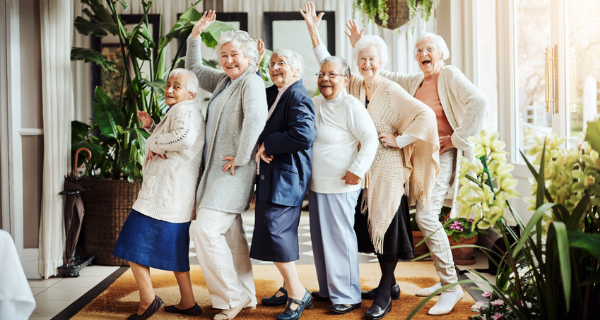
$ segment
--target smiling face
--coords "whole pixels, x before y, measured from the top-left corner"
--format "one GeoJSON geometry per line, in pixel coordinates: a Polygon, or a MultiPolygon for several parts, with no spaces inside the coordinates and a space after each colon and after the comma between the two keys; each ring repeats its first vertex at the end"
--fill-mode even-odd
{"type": "Polygon", "coordinates": [[[343,68],[341,64],[333,62],[328,62],[323,64],[320,70],[320,73],[325,74],[323,77],[318,78],[318,86],[320,92],[326,100],[330,100],[335,98],[347,86],[349,80],[349,76],[341,76],[343,68]],[[333,78],[328,75],[333,74],[337,74],[333,78]]]}
{"type": "Polygon", "coordinates": [[[270,61],[270,67],[269,71],[271,80],[277,87],[281,88],[288,85],[292,83],[297,79],[297,75],[298,71],[293,69],[292,65],[288,64],[287,58],[276,54],[273,54],[270,61]],[[279,65],[279,63],[284,63],[283,65],[279,65]]]}
{"type": "Polygon", "coordinates": [[[369,79],[374,77],[377,73],[381,65],[381,62],[378,48],[374,45],[371,45],[359,52],[357,62],[359,72],[363,78],[369,79]]]}
{"type": "Polygon", "coordinates": [[[221,47],[221,65],[226,74],[233,80],[234,80],[238,77],[244,73],[250,64],[250,58],[247,57],[242,49],[237,45],[230,41],[221,47]]]}
{"type": "Polygon", "coordinates": [[[443,66],[442,53],[437,46],[434,39],[427,38],[416,44],[415,49],[415,58],[419,64],[421,70],[425,76],[429,76],[437,74],[441,71],[443,66]]]}
{"type": "Polygon", "coordinates": [[[165,89],[165,103],[170,107],[182,101],[189,100],[194,98],[196,94],[188,91],[185,86],[187,79],[187,75],[183,74],[175,74],[170,77],[167,82],[165,89]]]}

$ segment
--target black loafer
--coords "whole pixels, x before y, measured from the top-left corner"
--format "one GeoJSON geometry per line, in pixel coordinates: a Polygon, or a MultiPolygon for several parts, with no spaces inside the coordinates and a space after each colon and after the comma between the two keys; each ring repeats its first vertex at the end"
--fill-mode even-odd
{"type": "Polygon", "coordinates": [[[194,316],[198,316],[202,315],[203,311],[200,306],[196,303],[194,306],[187,309],[179,309],[174,306],[168,306],[164,308],[164,311],[170,313],[176,313],[186,315],[194,316]]]}
{"type": "MultiPolygon", "coordinates": [[[[377,288],[367,291],[362,291],[361,294],[361,298],[367,300],[373,300],[375,297],[375,293],[376,295],[377,288]]],[[[391,299],[396,300],[400,299],[401,290],[400,289],[398,285],[399,284],[394,284],[391,288],[391,299]]]]}
{"type": "Polygon", "coordinates": [[[161,308],[164,306],[164,301],[163,303],[162,299],[157,296],[155,296],[155,298],[148,308],[146,309],[142,315],[137,315],[137,313],[135,313],[131,315],[126,319],[130,320],[145,320],[149,318],[161,308]]]}
{"type": "Polygon", "coordinates": [[[319,291],[313,291],[311,294],[313,300],[318,301],[330,301],[330,299],[329,297],[325,297],[321,296],[319,291]]]}
{"type": "Polygon", "coordinates": [[[373,304],[368,310],[365,314],[365,319],[370,320],[378,320],[384,318],[387,314],[387,313],[391,311],[392,305],[392,300],[390,299],[386,307],[382,308],[378,306],[373,304]]]}
{"type": "Polygon", "coordinates": [[[273,296],[263,298],[261,301],[262,305],[269,306],[274,306],[285,305],[287,302],[288,297],[287,292],[282,286],[273,296]],[[280,296],[277,296],[278,291],[284,294],[280,296]]]}
{"type": "Polygon", "coordinates": [[[329,310],[337,314],[345,314],[350,312],[360,307],[361,303],[359,301],[359,303],[347,305],[345,304],[333,304],[330,308],[329,310]]]}

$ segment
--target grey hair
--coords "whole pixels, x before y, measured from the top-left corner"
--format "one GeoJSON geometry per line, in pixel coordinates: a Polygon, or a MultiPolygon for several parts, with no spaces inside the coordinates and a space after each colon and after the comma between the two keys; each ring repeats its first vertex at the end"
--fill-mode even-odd
{"type": "Polygon", "coordinates": [[[249,35],[246,31],[227,31],[222,33],[219,38],[218,43],[215,48],[215,50],[219,56],[222,46],[230,42],[232,42],[239,47],[250,60],[250,64],[255,66],[258,62],[259,55],[256,41],[252,38],[249,35]]]}
{"type": "Polygon", "coordinates": [[[376,46],[378,50],[381,66],[385,66],[388,61],[388,48],[386,44],[382,38],[378,36],[374,35],[366,35],[361,38],[356,44],[353,50],[353,56],[358,62],[358,57],[361,51],[362,51],[370,46],[376,46]]]}
{"type": "Polygon", "coordinates": [[[183,84],[185,87],[189,92],[197,94],[199,91],[199,82],[197,76],[192,72],[186,69],[180,68],[176,68],[171,71],[167,79],[170,79],[172,76],[176,76],[182,74],[187,76],[186,79],[185,83],[183,84]]]}
{"type": "Polygon", "coordinates": [[[275,49],[272,53],[271,57],[276,54],[280,57],[285,57],[290,65],[295,70],[300,70],[299,79],[303,79],[305,75],[305,66],[303,57],[299,54],[292,50],[279,48],[280,49],[275,49]]]}
{"type": "Polygon", "coordinates": [[[321,67],[326,63],[333,62],[331,63],[336,63],[342,65],[342,75],[350,77],[351,75],[351,71],[350,66],[347,60],[341,57],[337,56],[329,56],[321,61],[320,63],[320,67],[321,67]]]}
{"type": "Polygon", "coordinates": [[[434,41],[434,42],[442,54],[442,60],[446,60],[450,57],[450,53],[447,45],[444,39],[440,36],[436,34],[427,32],[423,34],[418,37],[415,43],[415,60],[417,59],[416,54],[416,48],[419,43],[427,39],[435,40],[434,41]]]}

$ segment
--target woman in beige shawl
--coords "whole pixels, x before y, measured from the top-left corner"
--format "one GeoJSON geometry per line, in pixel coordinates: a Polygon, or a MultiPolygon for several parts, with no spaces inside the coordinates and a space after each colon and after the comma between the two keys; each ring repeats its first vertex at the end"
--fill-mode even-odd
{"type": "MultiPolygon", "coordinates": [[[[410,95],[397,84],[380,76],[377,71],[387,61],[387,47],[381,38],[373,36],[366,36],[356,46],[354,53],[360,75],[352,74],[347,92],[364,103],[377,128],[381,142],[370,170],[365,174],[363,196],[366,200],[366,207],[359,205],[360,212],[356,216],[355,228],[359,244],[359,252],[377,252],[382,274],[379,285],[374,291],[374,302],[365,315],[366,319],[382,319],[391,309],[391,297],[399,298],[400,293],[393,274],[398,260],[413,258],[413,250],[408,209],[407,196],[413,201],[429,206],[431,190],[439,170],[438,161],[439,141],[437,131],[435,114],[430,108],[410,95]],[[367,242],[364,235],[368,231],[367,242]]],[[[320,61],[330,55],[320,39],[318,28],[323,12],[317,17],[313,3],[305,3],[305,12],[300,11],[306,21],[317,59],[320,61]]]]}

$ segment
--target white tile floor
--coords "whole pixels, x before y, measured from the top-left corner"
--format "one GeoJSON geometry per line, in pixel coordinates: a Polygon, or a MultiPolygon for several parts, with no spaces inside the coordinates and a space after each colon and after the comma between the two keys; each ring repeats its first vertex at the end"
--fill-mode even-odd
{"type": "Polygon", "coordinates": [[[45,280],[29,280],[28,282],[35,298],[36,302],[36,308],[29,320],[50,320],[91,289],[119,268],[110,266],[89,266],[81,270],[79,278],[69,278],[55,277],[45,280]]]}

